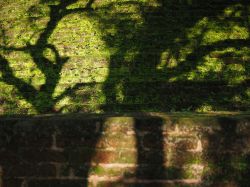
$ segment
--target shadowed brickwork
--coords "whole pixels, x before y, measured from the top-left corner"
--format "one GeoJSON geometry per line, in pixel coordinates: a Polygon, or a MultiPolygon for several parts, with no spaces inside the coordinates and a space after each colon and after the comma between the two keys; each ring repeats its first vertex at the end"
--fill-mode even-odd
{"type": "Polygon", "coordinates": [[[113,115],[83,115],[79,114],[60,116],[20,117],[0,117],[0,161],[1,187],[83,187],[144,186],[159,186],[163,187],[176,186],[230,186],[239,187],[248,186],[249,182],[250,162],[250,119],[248,114],[217,115],[179,114],[157,114],[141,113],[141,114],[113,115]]]}

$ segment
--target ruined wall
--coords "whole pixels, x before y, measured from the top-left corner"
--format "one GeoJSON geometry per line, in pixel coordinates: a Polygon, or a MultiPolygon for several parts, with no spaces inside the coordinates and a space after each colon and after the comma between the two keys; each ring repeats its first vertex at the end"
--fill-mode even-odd
{"type": "Polygon", "coordinates": [[[0,117],[0,181],[1,187],[66,187],[135,186],[223,186],[234,186],[240,187],[249,185],[250,163],[250,117],[246,114],[217,115],[177,114],[173,115],[161,114],[131,114],[122,116],[116,115],[79,115],[57,116],[23,117],[0,117]]]}

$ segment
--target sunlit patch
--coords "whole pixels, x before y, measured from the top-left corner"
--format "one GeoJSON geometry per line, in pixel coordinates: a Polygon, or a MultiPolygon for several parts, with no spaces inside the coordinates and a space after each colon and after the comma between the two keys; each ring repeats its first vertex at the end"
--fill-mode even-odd
{"type": "Polygon", "coordinates": [[[160,70],[164,70],[165,69],[166,71],[167,67],[169,69],[176,67],[178,64],[178,60],[181,60],[179,59],[177,60],[174,55],[171,54],[170,50],[167,50],[163,52],[162,51],[160,61],[158,65],[157,64],[156,69],[160,70]]]}
{"type": "Polygon", "coordinates": [[[178,80],[180,78],[178,77],[172,77],[170,78],[169,78],[168,82],[174,82],[178,80]]]}
{"type": "Polygon", "coordinates": [[[225,49],[221,50],[219,50],[211,51],[209,55],[211,58],[215,58],[232,57],[242,57],[242,60],[247,59],[248,55],[250,55],[249,47],[240,47],[240,49],[236,49],[237,47],[237,46],[235,47],[225,47],[225,49]]]}
{"type": "Polygon", "coordinates": [[[56,103],[54,107],[54,110],[59,112],[60,111],[63,113],[67,112],[67,107],[71,105],[72,103],[72,99],[69,97],[67,96],[65,97],[56,103]]]}
{"type": "Polygon", "coordinates": [[[33,86],[34,88],[38,90],[40,86],[44,84],[46,80],[45,81],[45,77],[41,70],[38,68],[36,64],[33,60],[29,54],[22,52],[16,51],[12,51],[14,52],[9,53],[3,56],[8,60],[9,64],[10,69],[11,68],[13,76],[17,77],[17,78],[22,80],[26,83],[33,86]]]}
{"type": "Polygon", "coordinates": [[[87,57],[92,56],[99,53],[105,48],[105,43],[100,39],[102,34],[98,29],[97,31],[95,24],[97,23],[96,20],[92,20],[88,18],[85,14],[71,14],[64,17],[58,24],[56,28],[53,33],[49,39],[49,43],[53,44],[58,50],[60,55],[69,57],[72,56],[83,56],[87,57]]]}
{"type": "Polygon", "coordinates": [[[47,58],[50,62],[55,64],[57,59],[56,60],[56,55],[53,50],[49,48],[45,48],[45,50],[43,52],[44,57],[47,58]]]}
{"type": "Polygon", "coordinates": [[[194,111],[198,112],[208,112],[213,111],[213,106],[207,103],[205,103],[203,104],[194,111]]]}
{"type": "Polygon", "coordinates": [[[1,25],[5,31],[5,32],[3,36],[5,39],[5,44],[9,46],[22,47],[26,46],[27,43],[33,43],[35,42],[33,41],[37,39],[37,33],[41,32],[41,27],[45,28],[44,27],[43,21],[40,21],[45,19],[46,23],[48,21],[48,17],[46,17],[44,13],[48,13],[48,7],[44,6],[42,7],[36,4],[39,4],[38,0],[34,0],[30,1],[10,1],[5,4],[4,5],[1,9],[0,15],[0,19],[1,25]],[[30,11],[31,8],[31,11],[33,6],[33,10],[37,10],[35,12],[30,11]],[[39,7],[38,9],[35,7],[39,7]],[[35,13],[36,12],[36,14],[32,14],[35,13]]]}
{"type": "Polygon", "coordinates": [[[30,7],[26,14],[27,14],[26,22],[28,23],[27,28],[29,28],[30,31],[33,32],[26,40],[27,43],[34,44],[38,39],[42,31],[46,28],[46,24],[49,22],[50,18],[49,19],[50,10],[49,6],[39,3],[39,4],[37,3],[30,7]]]}
{"type": "Polygon", "coordinates": [[[128,50],[127,50],[125,54],[124,55],[124,59],[126,64],[128,65],[132,63],[133,63],[133,62],[135,59],[137,55],[139,55],[138,49],[136,48],[132,48],[128,50]]]}
{"type": "Polygon", "coordinates": [[[189,39],[193,39],[196,40],[198,36],[199,37],[201,36],[204,35],[204,31],[205,33],[207,29],[210,24],[212,24],[208,18],[207,17],[203,17],[202,19],[197,22],[194,26],[189,29],[187,29],[187,36],[189,39]]]}
{"type": "Polygon", "coordinates": [[[123,82],[119,82],[116,86],[115,88],[116,92],[116,101],[120,103],[122,103],[125,97],[124,93],[123,92],[123,82]]]}
{"type": "Polygon", "coordinates": [[[160,69],[164,69],[165,65],[166,66],[169,54],[169,52],[167,51],[163,52],[162,51],[160,62],[157,66],[156,68],[160,70],[160,69]]]}
{"type": "Polygon", "coordinates": [[[36,109],[32,106],[32,104],[27,102],[25,99],[20,99],[22,100],[18,100],[17,103],[17,107],[19,111],[19,112],[16,113],[29,114],[37,114],[37,113],[36,109]]]}
{"type": "Polygon", "coordinates": [[[228,22],[227,21],[227,25],[223,26],[224,25],[220,26],[219,23],[214,24],[214,26],[209,28],[204,34],[203,39],[203,44],[207,43],[208,44],[212,44],[216,42],[225,40],[230,39],[247,39],[249,36],[248,30],[246,27],[240,26],[233,22],[232,23],[228,22]]]}
{"type": "Polygon", "coordinates": [[[232,17],[241,17],[244,9],[244,6],[241,4],[235,4],[235,5],[227,7],[225,9],[223,13],[223,15],[219,16],[223,18],[232,17]]]}
{"type": "Polygon", "coordinates": [[[250,98],[250,88],[247,88],[245,92],[248,97],[250,98]]]}
{"type": "Polygon", "coordinates": [[[8,114],[12,115],[15,114],[37,114],[37,112],[34,107],[21,96],[19,92],[14,86],[1,82],[1,77],[0,79],[0,86],[1,90],[0,95],[0,115],[5,114],[5,115],[8,114]],[[15,94],[15,98],[14,96],[15,94]]]}
{"type": "Polygon", "coordinates": [[[243,65],[239,64],[230,64],[226,66],[224,70],[225,71],[224,76],[227,81],[231,84],[235,84],[243,82],[247,77],[246,76],[245,71],[245,67],[243,65]]]}
{"type": "Polygon", "coordinates": [[[236,25],[234,25],[233,27],[232,25],[231,31],[229,35],[229,38],[232,39],[248,39],[249,37],[249,35],[248,28],[236,25]]]}
{"type": "Polygon", "coordinates": [[[108,73],[107,63],[109,52],[105,44],[102,40],[102,33],[97,28],[98,24],[97,20],[88,17],[84,14],[72,14],[65,17],[60,22],[54,31],[52,35],[49,40],[58,50],[60,56],[64,56],[68,58],[67,63],[63,65],[63,67],[60,73],[60,79],[55,89],[53,94],[53,98],[56,98],[68,90],[79,84],[104,82],[108,73]],[[67,32],[67,35],[64,34],[67,32]]]}
{"type": "Polygon", "coordinates": [[[198,73],[199,73],[201,77],[200,78],[204,77],[203,78],[207,77],[208,73],[211,78],[211,73],[214,73],[215,74],[221,71],[223,67],[223,63],[222,63],[221,59],[210,59],[207,55],[204,59],[204,63],[200,64],[202,65],[197,66],[198,73]]]}
{"type": "MultiPolygon", "coordinates": [[[[83,0],[81,1],[77,1],[74,3],[68,6],[67,9],[83,8],[87,5],[88,1],[87,0],[83,0]]],[[[92,8],[93,8],[96,2],[94,4],[93,2],[92,8]]]]}
{"type": "Polygon", "coordinates": [[[229,38],[230,34],[230,33],[222,31],[216,30],[218,31],[214,30],[211,30],[207,31],[204,35],[203,39],[203,43],[211,44],[216,42],[219,41],[225,40],[229,38]]]}
{"type": "Polygon", "coordinates": [[[232,99],[233,102],[241,102],[242,101],[242,97],[239,95],[235,95],[232,99]]]}

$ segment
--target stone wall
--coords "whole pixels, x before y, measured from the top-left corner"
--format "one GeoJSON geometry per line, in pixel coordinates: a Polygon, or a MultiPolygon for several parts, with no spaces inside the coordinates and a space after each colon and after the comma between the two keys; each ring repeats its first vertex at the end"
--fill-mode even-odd
{"type": "Polygon", "coordinates": [[[63,116],[17,117],[0,117],[0,181],[1,187],[76,187],[142,186],[230,186],[248,186],[249,182],[250,166],[250,116],[246,114],[203,115],[193,114],[156,114],[139,114],[115,115],[83,115],[79,114],[63,116]]]}

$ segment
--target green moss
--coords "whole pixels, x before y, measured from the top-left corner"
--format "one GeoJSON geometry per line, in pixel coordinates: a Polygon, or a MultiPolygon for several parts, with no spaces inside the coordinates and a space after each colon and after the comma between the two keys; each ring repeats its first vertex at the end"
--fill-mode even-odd
{"type": "Polygon", "coordinates": [[[90,175],[106,176],[113,177],[111,176],[121,177],[126,173],[127,173],[131,174],[134,170],[135,168],[131,167],[133,168],[107,168],[100,166],[94,166],[96,167],[91,167],[90,171],[90,175]]]}
{"type": "Polygon", "coordinates": [[[126,127],[130,126],[132,127],[134,123],[134,119],[131,117],[109,117],[111,118],[107,118],[105,121],[105,124],[108,126],[112,124],[126,124],[126,127]]]}
{"type": "Polygon", "coordinates": [[[226,2],[219,5],[213,3],[185,1],[173,2],[169,1],[164,7],[156,0],[143,0],[131,1],[125,0],[97,1],[92,5],[93,11],[82,11],[88,1],[78,1],[70,4],[63,10],[64,14],[60,17],[58,11],[57,16],[51,16],[59,7],[61,1],[23,0],[18,2],[8,1],[1,2],[0,23],[0,54],[8,63],[11,72],[4,79],[3,72],[7,69],[0,67],[0,77],[1,85],[11,85],[16,88],[14,92],[10,91],[6,86],[0,86],[3,93],[2,100],[6,100],[1,114],[25,112],[45,113],[54,111],[67,113],[80,111],[89,112],[106,112],[107,110],[126,111],[194,111],[203,112],[225,110],[249,110],[249,95],[245,83],[249,78],[249,34],[248,23],[249,4],[233,3],[226,2]],[[229,87],[219,90],[213,89],[213,85],[203,88],[210,82],[220,82],[229,87]],[[18,85],[18,79],[37,90],[26,94],[26,90],[18,85]],[[170,83],[174,86],[165,89],[164,85],[170,83]],[[48,61],[50,65],[43,65],[44,61],[48,61]],[[187,81],[190,85],[180,84],[187,81]],[[9,106],[16,102],[19,104],[14,106],[9,106]],[[198,86],[196,82],[204,83],[198,86]]]}

